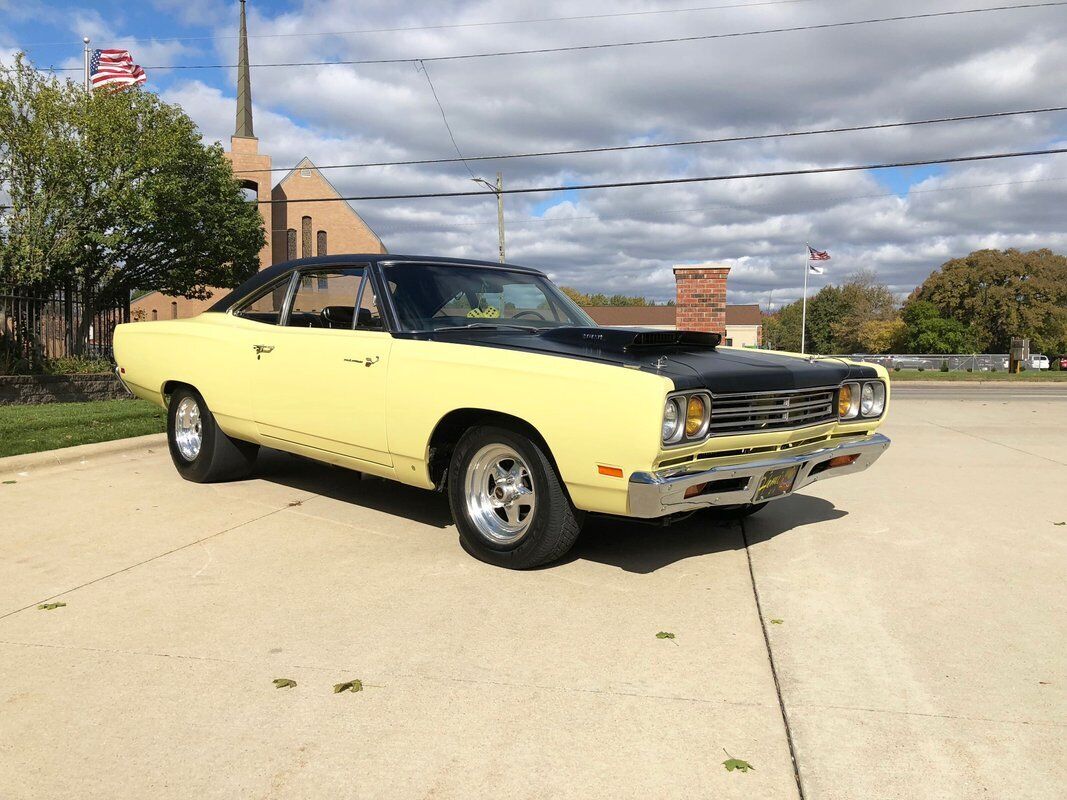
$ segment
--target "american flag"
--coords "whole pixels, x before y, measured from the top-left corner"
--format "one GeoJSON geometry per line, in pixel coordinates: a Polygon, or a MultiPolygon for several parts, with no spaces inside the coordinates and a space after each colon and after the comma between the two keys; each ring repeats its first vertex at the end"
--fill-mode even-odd
{"type": "Polygon", "coordinates": [[[95,49],[92,55],[90,65],[90,79],[92,88],[111,87],[116,89],[146,83],[146,75],[143,69],[138,65],[134,64],[129,51],[120,49],[95,49]]]}
{"type": "Polygon", "coordinates": [[[831,257],[827,251],[820,251],[815,249],[808,245],[808,253],[809,269],[811,273],[818,274],[823,274],[824,271],[822,267],[818,267],[810,263],[813,261],[826,261],[831,260],[831,257]]]}

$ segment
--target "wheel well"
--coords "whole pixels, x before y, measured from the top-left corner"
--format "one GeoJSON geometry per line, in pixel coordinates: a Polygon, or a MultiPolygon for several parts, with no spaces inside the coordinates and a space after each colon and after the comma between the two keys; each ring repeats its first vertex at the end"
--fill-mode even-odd
{"type": "Polygon", "coordinates": [[[443,489],[446,469],[456,446],[465,432],[472,427],[482,425],[493,425],[508,429],[527,437],[541,448],[558,473],[558,468],[550,448],[541,433],[534,427],[523,419],[500,412],[474,408],[452,410],[439,421],[430,438],[429,447],[429,465],[430,477],[438,489],[443,489]]]}
{"type": "Polygon", "coordinates": [[[170,395],[179,387],[186,387],[196,392],[196,388],[190,384],[181,381],[173,380],[168,380],[163,384],[162,391],[162,396],[166,404],[170,395]]]}

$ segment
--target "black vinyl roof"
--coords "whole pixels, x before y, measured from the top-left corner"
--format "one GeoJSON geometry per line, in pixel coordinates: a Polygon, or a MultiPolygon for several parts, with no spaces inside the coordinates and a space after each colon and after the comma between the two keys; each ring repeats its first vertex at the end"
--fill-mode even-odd
{"type": "Polygon", "coordinates": [[[339,254],[298,259],[274,265],[258,272],[207,309],[208,312],[226,312],[241,299],[265,285],[295,270],[316,267],[332,267],[369,264],[412,263],[505,269],[544,276],[543,271],[513,264],[456,258],[375,253],[371,254],[339,254]]]}

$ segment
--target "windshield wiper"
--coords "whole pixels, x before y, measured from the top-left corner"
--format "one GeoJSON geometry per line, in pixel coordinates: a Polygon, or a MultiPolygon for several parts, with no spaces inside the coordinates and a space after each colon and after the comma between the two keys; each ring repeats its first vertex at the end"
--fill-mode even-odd
{"type": "Polygon", "coordinates": [[[458,326],[445,326],[433,328],[432,333],[477,329],[509,329],[518,330],[529,333],[537,333],[541,331],[541,328],[504,323],[500,324],[476,323],[458,326]]]}

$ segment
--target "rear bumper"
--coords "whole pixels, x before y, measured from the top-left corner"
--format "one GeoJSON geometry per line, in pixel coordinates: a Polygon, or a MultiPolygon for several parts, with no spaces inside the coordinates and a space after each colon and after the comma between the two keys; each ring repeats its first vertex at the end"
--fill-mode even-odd
{"type": "Polygon", "coordinates": [[[673,475],[658,473],[633,473],[628,483],[628,514],[633,517],[652,518],[709,507],[752,503],[764,475],[769,471],[799,464],[799,470],[789,492],[778,497],[784,497],[818,480],[863,471],[876,461],[889,446],[890,440],[880,433],[865,438],[806,452],[753,462],[673,475]],[[850,463],[832,467],[828,464],[833,458],[856,456],[850,463]],[[686,491],[699,486],[698,492],[687,498],[686,491]]]}

